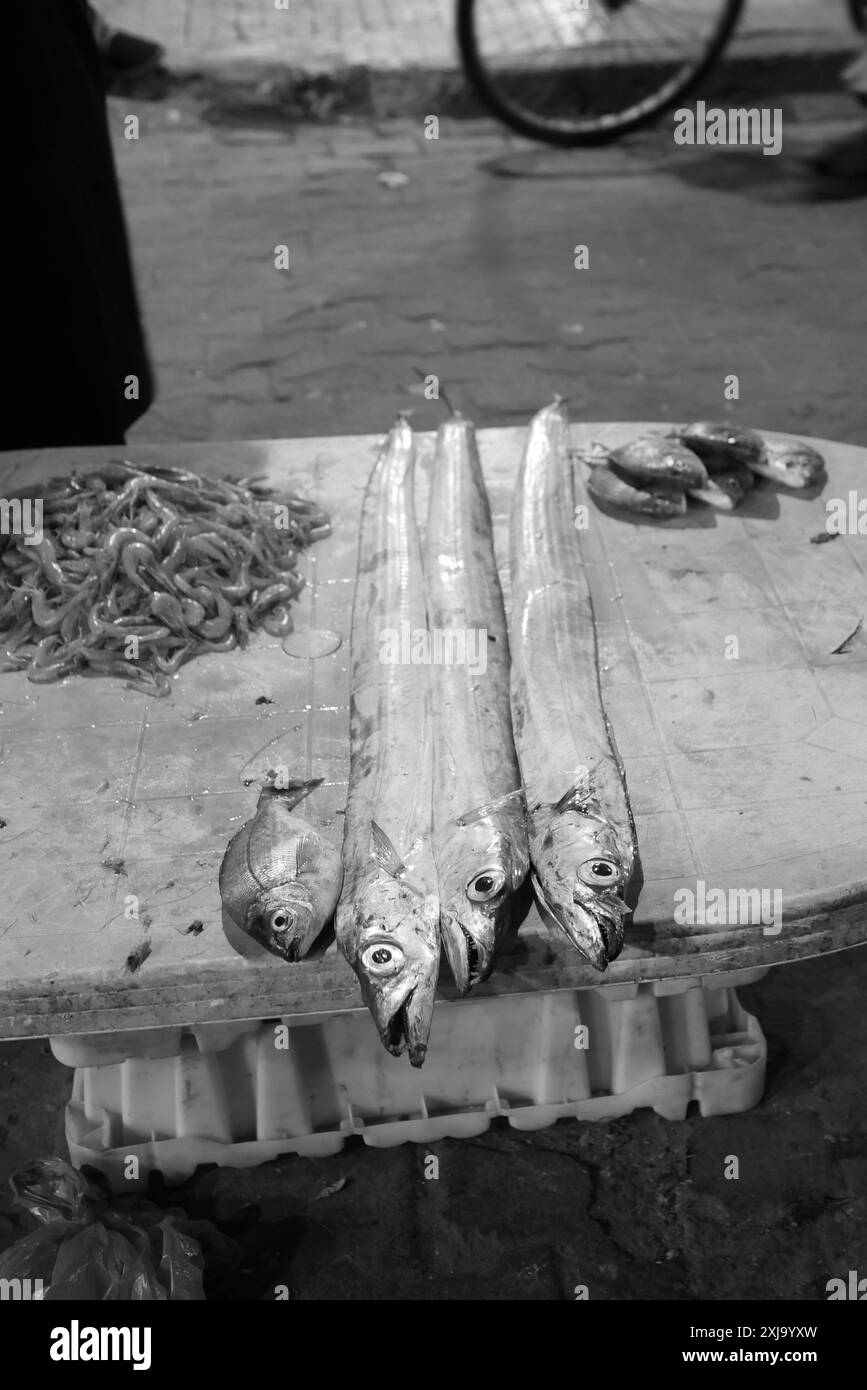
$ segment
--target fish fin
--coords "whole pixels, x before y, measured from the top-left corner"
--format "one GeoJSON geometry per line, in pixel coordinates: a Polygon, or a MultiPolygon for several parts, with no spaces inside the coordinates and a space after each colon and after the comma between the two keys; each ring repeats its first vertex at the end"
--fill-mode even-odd
{"type": "Polygon", "coordinates": [[[524,797],[524,789],[522,785],[488,802],[473,808],[455,818],[455,823],[459,826],[466,826],[477,822],[499,810],[515,799],[524,797]]]}
{"type": "Polygon", "coordinates": [[[371,821],[371,826],[373,845],[371,856],[387,873],[396,878],[401,877],[406,871],[406,867],[392,842],[383,830],[375,821],[371,821]]]}
{"type": "Polygon", "coordinates": [[[279,786],[267,781],[261,788],[259,802],[272,797],[280,799],[286,806],[290,810],[320,785],[325,779],[321,778],[293,779],[287,782],[285,786],[279,786]]]}
{"type": "MultiPolygon", "coordinates": [[[[387,873],[412,892],[421,897],[425,896],[425,889],[407,876],[407,867],[401,858],[393,843],[382,829],[375,821],[371,821],[373,844],[371,858],[387,873]]],[[[423,842],[419,839],[413,843],[410,853],[415,853],[423,842]]]]}
{"type": "Polygon", "coordinates": [[[538,903],[553,917],[553,913],[547,896],[543,886],[534,869],[531,868],[529,877],[534,894],[538,903]]]}
{"type": "Polygon", "coordinates": [[[314,870],[318,867],[319,863],[317,852],[317,843],[318,837],[305,834],[298,836],[296,843],[296,877],[300,877],[306,872],[314,870]]]}
{"type": "Polygon", "coordinates": [[[580,780],[572,785],[555,805],[553,809],[557,814],[568,809],[583,810],[592,797],[591,769],[583,769],[580,775],[580,780]]]}
{"type": "Polygon", "coordinates": [[[248,906],[243,925],[246,932],[255,938],[254,928],[260,916],[261,912],[258,901],[254,899],[248,906]]]}

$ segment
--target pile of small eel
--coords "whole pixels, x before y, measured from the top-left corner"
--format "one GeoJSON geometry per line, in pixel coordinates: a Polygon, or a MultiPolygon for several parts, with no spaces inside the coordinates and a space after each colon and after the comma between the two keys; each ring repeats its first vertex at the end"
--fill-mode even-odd
{"type": "Polygon", "coordinates": [[[203,477],[185,470],[153,464],[144,468],[118,459],[84,474],[52,479],[43,489],[40,530],[0,536],[0,671],[23,670],[31,682],[46,683],[74,674],[116,677],[144,693],[161,697],[171,692],[170,676],[198,654],[246,646],[250,632],[262,626],[272,636],[291,631],[290,605],[305,582],[296,570],[299,549],[330,532],[328,516],[313,503],[296,496],[276,497],[256,479],[233,482],[203,477]]]}
{"type": "Polygon", "coordinates": [[[628,908],[624,896],[637,863],[636,839],[622,767],[602,705],[591,598],[574,522],[572,463],[566,410],[559,400],[533,417],[513,498],[511,526],[511,618],[506,619],[494,553],[490,510],[471,423],[457,416],[444,423],[438,433],[424,549],[414,512],[413,433],[404,417],[396,421],[373,468],[363,502],[351,638],[350,771],[342,857],[295,809],[316,783],[264,786],[255,817],[231,840],[219,877],[223,901],[232,918],[268,949],[290,961],[302,958],[334,913],[337,943],[353,969],[385,1048],[421,1067],[428,1047],[442,952],[461,994],[488,978],[508,929],[515,896],[529,874],[542,917],[600,972],[621,952],[628,908]],[[455,653],[468,634],[480,635],[484,647],[470,660],[438,660],[413,646],[438,639],[455,653]]]}

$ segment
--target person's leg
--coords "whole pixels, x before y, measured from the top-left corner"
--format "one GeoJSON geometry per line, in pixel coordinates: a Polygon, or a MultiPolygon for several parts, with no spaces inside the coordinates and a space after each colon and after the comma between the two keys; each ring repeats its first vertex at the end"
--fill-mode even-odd
{"type": "Polygon", "coordinates": [[[10,135],[4,145],[4,215],[0,220],[0,300],[6,349],[2,378],[3,402],[0,411],[0,450],[121,443],[129,427],[151,404],[154,388],[136,292],[105,107],[104,86],[89,19],[83,0],[39,0],[39,4],[12,5],[3,17],[8,50],[27,59],[11,64],[0,87],[0,128],[10,135]]]}

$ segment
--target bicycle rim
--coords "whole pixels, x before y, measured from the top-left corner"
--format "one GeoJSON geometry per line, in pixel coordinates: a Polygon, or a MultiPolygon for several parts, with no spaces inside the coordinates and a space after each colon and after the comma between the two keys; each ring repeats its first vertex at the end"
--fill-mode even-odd
{"type": "Polygon", "coordinates": [[[717,59],[738,21],[746,0],[706,0],[699,5],[683,0],[593,0],[585,12],[572,0],[458,0],[457,18],[458,42],[468,79],[487,108],[517,133],[557,146],[600,145],[647,124],[697,84],[717,59]],[[697,25],[692,22],[696,8],[704,10],[697,25]]]}

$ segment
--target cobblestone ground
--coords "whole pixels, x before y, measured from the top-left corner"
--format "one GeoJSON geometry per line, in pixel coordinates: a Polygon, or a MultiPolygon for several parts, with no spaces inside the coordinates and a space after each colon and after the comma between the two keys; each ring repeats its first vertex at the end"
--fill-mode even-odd
{"type": "MultiPolygon", "coordinates": [[[[450,66],[456,62],[454,39],[454,0],[132,0],[102,0],[98,7],[114,26],[157,39],[167,48],[169,63],[183,67],[274,59],[310,70],[326,70],[353,63],[391,69],[413,66],[450,66]]],[[[741,31],[748,43],[762,35],[799,35],[801,44],[821,45],[849,30],[843,0],[754,0],[747,8],[741,31]]],[[[535,7],[524,0],[479,0],[480,11],[507,26],[521,16],[550,14],[555,18],[569,13],[565,0],[537,1],[535,7]]],[[[693,13],[703,8],[712,15],[720,10],[719,0],[690,0],[682,7],[693,13]]]]}
{"type": "MultiPolygon", "coordinates": [[[[669,418],[720,414],[726,374],[740,376],[740,400],[731,413],[756,425],[861,440],[867,427],[863,389],[864,308],[851,286],[863,282],[867,260],[861,201],[814,202],[799,156],[837,126],[813,121],[819,98],[786,103],[783,154],[673,147],[670,122],[624,146],[563,156],[520,147],[485,123],[442,123],[439,140],[426,140],[420,122],[394,123],[380,131],[354,126],[284,132],[202,125],[192,105],[111,103],[112,124],[159,384],[159,400],[130,436],[141,441],[379,432],[398,407],[416,403],[419,427],[434,425],[442,408],[423,399],[419,375],[436,374],[481,427],[523,419],[556,388],[570,397],[575,418],[669,418]],[[122,140],[125,116],[139,112],[140,139],[122,140]],[[588,245],[590,269],[574,270],[574,247],[588,245]],[[406,185],[392,189],[379,181],[384,172],[406,175],[406,185]],[[289,270],[275,269],[275,246],[288,248],[289,270]],[[491,163],[526,176],[501,177],[482,166],[491,163]]],[[[849,108],[831,96],[834,115],[849,108]]]]}
{"type": "MultiPolygon", "coordinates": [[[[562,157],[520,148],[486,125],[444,126],[433,142],[416,125],[289,132],[204,125],[192,104],[139,104],[111,103],[111,119],[159,382],[159,401],[132,433],[134,439],[170,441],[382,431],[398,406],[415,405],[418,428],[437,423],[442,407],[422,399],[418,374],[437,373],[453,399],[482,426],[525,420],[555,388],[569,395],[575,419],[680,418],[724,414],[723,378],[736,372],[741,396],[730,412],[742,422],[866,442],[863,202],[813,202],[798,154],[838,127],[820,122],[821,103],[788,103],[782,155],[673,148],[669,127],[614,150],[562,157]],[[142,117],[138,141],[121,137],[128,114],[142,117]],[[577,244],[590,248],[589,270],[572,268],[577,244]],[[275,270],[274,247],[289,248],[289,271],[275,270]],[[407,175],[401,188],[379,182],[382,171],[407,175]],[[505,160],[512,178],[482,166],[505,160]]],[[[823,1299],[827,1280],[864,1265],[867,1134],[863,1116],[867,950],[779,969],[742,995],[769,1035],[770,1059],[765,1102],[749,1115],[668,1123],[646,1111],[611,1125],[564,1124],[532,1136],[502,1129],[476,1141],[439,1143],[440,1181],[425,1182],[420,1145],[384,1152],[352,1147],[326,1163],[293,1160],[250,1172],[201,1174],[184,1195],[191,1210],[229,1222],[246,1246],[245,1271],[220,1287],[223,1296],[261,1298],[285,1281],[299,1298],[568,1299],[576,1283],[588,1283],[592,1299],[823,1299]],[[320,1188],[344,1176],[348,1185],[326,1203],[311,1205],[320,1188]],[[740,1181],[723,1180],[723,1158],[741,1156],[740,1181]],[[253,1204],[261,1219],[243,1224],[253,1204]]],[[[36,1042],[0,1048],[0,1185],[21,1162],[62,1149],[61,1115],[71,1076],[36,1042]]],[[[0,1204],[0,1248],[22,1229],[5,1198],[0,1204]]]]}

